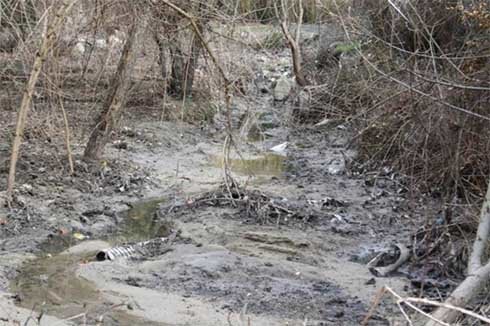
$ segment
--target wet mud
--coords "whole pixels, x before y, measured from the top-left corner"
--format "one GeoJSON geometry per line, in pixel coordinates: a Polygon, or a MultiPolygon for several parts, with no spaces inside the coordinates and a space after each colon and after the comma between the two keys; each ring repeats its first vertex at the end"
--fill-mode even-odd
{"type": "MultiPolygon", "coordinates": [[[[253,108],[260,117],[267,117],[260,132],[242,132],[240,123],[249,115],[250,104],[237,99],[233,113],[235,146],[231,154],[230,168],[236,181],[246,189],[263,194],[261,206],[254,206],[253,215],[229,201],[225,204],[194,205],[200,197],[223,187],[223,143],[227,132],[219,127],[225,116],[218,113],[212,126],[204,127],[178,122],[162,122],[129,115],[123,119],[121,132],[114,136],[114,144],[125,143],[124,147],[108,146],[105,161],[87,165],[80,159],[82,143],[74,144],[77,174],[69,178],[56,160],[46,161],[39,144],[31,144],[26,151],[25,165],[20,167],[16,206],[12,212],[0,211],[0,219],[9,220],[0,226],[1,239],[0,246],[0,284],[5,293],[0,306],[16,313],[4,317],[10,322],[25,322],[32,311],[45,313],[40,325],[60,324],[148,325],[359,325],[378,289],[386,284],[403,295],[408,282],[402,274],[379,279],[371,274],[366,264],[381,250],[398,241],[406,241],[427,210],[411,206],[409,197],[392,175],[378,175],[374,184],[368,176],[353,172],[348,164],[357,154],[349,145],[349,125],[315,127],[288,125],[290,111],[287,104],[275,104],[270,92],[258,92],[253,108]],[[96,261],[95,254],[102,249],[168,236],[176,233],[171,243],[144,254],[114,260],[96,261]],[[288,146],[282,155],[274,154],[270,149],[287,142],[288,146]],[[291,211],[274,220],[273,210],[279,208],[291,211]],[[80,316],[70,321],[63,319],[80,316]]],[[[257,69],[271,80],[290,70],[289,55],[285,52],[264,59],[257,69]]],[[[393,303],[383,302],[369,325],[389,325],[391,321],[382,316],[396,316],[397,309],[393,303]]]]}

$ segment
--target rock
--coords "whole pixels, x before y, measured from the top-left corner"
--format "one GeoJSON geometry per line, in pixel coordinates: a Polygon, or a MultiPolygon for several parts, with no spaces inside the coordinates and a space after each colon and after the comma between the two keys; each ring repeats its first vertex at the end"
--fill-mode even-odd
{"type": "Polygon", "coordinates": [[[327,168],[328,174],[333,175],[341,175],[345,173],[346,172],[346,168],[345,163],[340,161],[341,160],[334,160],[328,164],[327,168]]]}
{"type": "Polygon", "coordinates": [[[117,149],[123,150],[127,150],[128,148],[128,143],[124,141],[118,140],[113,142],[113,146],[117,149]]]}
{"type": "Polygon", "coordinates": [[[289,96],[289,94],[291,91],[293,86],[293,82],[288,78],[284,76],[281,76],[274,85],[273,92],[274,101],[281,102],[282,102],[286,101],[289,96]]]}
{"type": "Polygon", "coordinates": [[[20,195],[16,195],[18,196],[15,196],[15,200],[17,204],[18,204],[22,207],[26,207],[28,201],[25,196],[20,195]]]}
{"type": "Polygon", "coordinates": [[[376,279],[374,278],[372,278],[365,282],[366,285],[375,285],[376,283],[376,279]]]}
{"type": "Polygon", "coordinates": [[[80,215],[79,218],[80,222],[86,224],[90,221],[89,220],[86,216],[80,215]]]}
{"type": "Polygon", "coordinates": [[[29,184],[25,183],[27,184],[22,184],[19,188],[20,192],[25,193],[29,193],[27,194],[33,195],[33,186],[29,184]]]}

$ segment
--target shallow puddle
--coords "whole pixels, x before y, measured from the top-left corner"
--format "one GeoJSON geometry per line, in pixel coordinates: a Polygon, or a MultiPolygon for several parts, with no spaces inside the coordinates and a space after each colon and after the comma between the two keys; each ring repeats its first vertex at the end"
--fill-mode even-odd
{"type": "Polygon", "coordinates": [[[156,198],[132,204],[132,208],[121,214],[124,219],[124,222],[120,229],[114,234],[109,236],[107,240],[112,243],[119,244],[123,242],[133,242],[142,241],[159,237],[164,237],[170,234],[170,229],[168,225],[159,221],[156,215],[159,205],[168,199],[156,198]]]}
{"type": "MultiPolygon", "coordinates": [[[[267,153],[259,157],[250,159],[230,159],[230,168],[233,172],[244,175],[262,175],[279,176],[284,172],[285,168],[285,157],[281,155],[271,153],[267,153]]],[[[223,168],[224,160],[222,156],[211,156],[210,161],[213,166],[223,168]]]]}
{"type": "Polygon", "coordinates": [[[25,263],[22,267],[20,273],[11,286],[11,290],[19,295],[20,305],[29,309],[47,309],[49,313],[57,316],[61,318],[66,318],[84,312],[84,307],[81,305],[89,305],[97,301],[98,293],[92,283],[76,277],[75,272],[78,265],[84,261],[88,260],[90,253],[83,255],[74,255],[62,254],[53,256],[45,255],[25,263]]]}
{"type": "MultiPolygon", "coordinates": [[[[95,260],[95,252],[86,252],[78,254],[67,254],[63,252],[78,242],[74,238],[67,236],[57,236],[51,238],[40,246],[42,252],[38,257],[23,264],[18,275],[12,282],[10,288],[11,292],[18,294],[19,305],[25,308],[46,313],[63,319],[82,314],[89,316],[88,323],[89,324],[104,315],[104,321],[101,325],[161,325],[163,324],[150,322],[131,315],[122,310],[112,309],[110,303],[105,302],[93,283],[77,276],[76,270],[80,264],[88,263],[95,260]]],[[[114,244],[141,241],[169,235],[169,227],[158,221],[155,215],[160,203],[164,202],[164,199],[155,199],[134,204],[131,209],[123,213],[124,221],[119,230],[105,239],[114,244]]],[[[74,322],[84,324],[82,317],[74,322]]]]}

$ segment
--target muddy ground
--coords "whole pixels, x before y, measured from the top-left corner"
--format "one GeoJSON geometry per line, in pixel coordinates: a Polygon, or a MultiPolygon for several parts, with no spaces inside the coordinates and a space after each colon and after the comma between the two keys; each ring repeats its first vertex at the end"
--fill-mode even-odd
{"type": "MultiPolygon", "coordinates": [[[[159,121],[160,108],[137,107],[127,113],[102,162],[87,163],[80,159],[87,132],[74,136],[75,176],[68,176],[61,137],[48,140],[42,132],[26,139],[19,165],[15,207],[11,210],[0,208],[0,288],[3,293],[0,300],[0,325],[35,325],[41,311],[40,325],[88,324],[119,325],[359,325],[379,288],[386,284],[402,295],[408,290],[408,281],[401,273],[382,278],[374,276],[366,265],[375,256],[395,242],[409,243],[411,234],[433,210],[434,204],[410,197],[397,175],[388,170],[357,174],[350,164],[356,155],[355,148],[347,148],[351,135],[349,125],[336,123],[319,126],[298,126],[290,123],[290,103],[274,103],[271,82],[290,71],[287,51],[258,52],[256,72],[261,74],[260,86],[252,87],[248,94],[254,101],[234,98],[233,117],[235,146],[231,154],[233,176],[247,193],[263,195],[266,199],[258,209],[250,211],[230,200],[218,203],[215,198],[226,194],[222,187],[224,179],[222,167],[225,113],[219,111],[211,124],[189,124],[182,121],[159,121]],[[97,250],[170,235],[172,240],[149,251],[111,261],[94,261],[97,250]],[[287,148],[279,154],[269,149],[287,142],[287,148]],[[280,215],[270,211],[271,207],[285,207],[280,215]]],[[[369,325],[388,325],[400,315],[391,302],[385,300],[369,325]]],[[[0,189],[4,189],[11,129],[2,131],[0,154],[0,189]]],[[[89,111],[82,119],[74,107],[67,107],[72,117],[78,116],[77,124],[89,123],[89,111]]],[[[14,111],[2,111],[4,121],[13,121],[14,111]]],[[[39,131],[36,125],[28,130],[39,131]]]]}

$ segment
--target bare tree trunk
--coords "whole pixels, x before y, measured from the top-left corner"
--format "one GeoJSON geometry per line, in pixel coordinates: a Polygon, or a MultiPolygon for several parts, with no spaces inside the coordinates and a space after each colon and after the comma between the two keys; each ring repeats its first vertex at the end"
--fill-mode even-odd
{"type": "Polygon", "coordinates": [[[116,72],[112,80],[111,87],[102,111],[95,121],[96,125],[91,134],[84,152],[85,159],[94,160],[99,159],[103,154],[104,148],[110,138],[111,133],[119,120],[126,98],[130,83],[129,77],[134,57],[135,47],[135,41],[139,28],[139,23],[135,16],[121,55],[116,72]]]}
{"type": "Polygon", "coordinates": [[[308,83],[304,75],[302,67],[302,62],[301,53],[299,45],[300,41],[300,34],[304,11],[303,6],[302,0],[298,0],[299,12],[297,19],[297,23],[295,39],[291,34],[288,29],[288,15],[286,2],[282,0],[280,4],[282,9],[282,18],[276,3],[275,6],[276,16],[280,21],[280,25],[283,33],[289,45],[292,55],[293,69],[296,81],[297,84],[302,87],[307,86],[308,83]]]}
{"type": "MultiPolygon", "coordinates": [[[[195,35],[193,35],[191,47],[189,56],[185,66],[184,90],[184,93],[186,96],[191,94],[193,89],[195,74],[200,54],[201,54],[202,47],[201,43],[195,35]]],[[[201,32],[202,34],[202,27],[203,26],[199,25],[201,32]]]]}
{"type": "MultiPolygon", "coordinates": [[[[183,51],[184,45],[177,41],[170,43],[169,41],[166,47],[165,42],[156,34],[154,38],[157,44],[159,51],[159,62],[162,76],[165,80],[168,88],[169,93],[181,98],[192,94],[195,74],[199,57],[201,53],[202,47],[201,41],[194,35],[193,35],[188,55],[183,51]],[[170,64],[170,77],[168,81],[167,68],[166,69],[167,59],[167,51],[168,49],[170,64]]],[[[198,24],[198,26],[202,33],[202,26],[198,24]]]]}
{"type": "MultiPolygon", "coordinates": [[[[180,99],[192,94],[195,74],[199,58],[203,49],[202,40],[196,35],[196,31],[203,35],[206,22],[203,18],[194,20],[194,25],[189,28],[180,26],[184,25],[169,14],[166,14],[170,17],[162,17],[163,23],[159,26],[155,26],[154,36],[153,36],[159,50],[159,61],[162,78],[164,79],[169,93],[180,99]],[[164,38],[173,32],[176,35],[172,39],[164,38]],[[169,71],[167,71],[167,62],[169,65],[169,71]]],[[[200,14],[203,3],[198,3],[194,11],[200,14]]]]}
{"type": "MultiPolygon", "coordinates": [[[[490,261],[483,262],[483,261],[490,237],[490,182],[481,209],[479,225],[468,265],[468,275],[464,281],[460,284],[446,300],[445,303],[454,306],[463,307],[481,292],[484,286],[490,279],[490,261]]],[[[439,307],[432,315],[435,319],[440,320],[449,324],[454,323],[461,313],[453,309],[449,309],[444,307],[439,307]]],[[[440,324],[432,320],[426,323],[426,326],[437,326],[440,324]]]]}
{"type": "Polygon", "coordinates": [[[184,90],[185,70],[185,66],[184,55],[181,49],[179,44],[170,44],[169,49],[171,66],[171,70],[170,79],[168,83],[169,91],[172,94],[178,97],[183,97],[184,90]]]}
{"type": "Polygon", "coordinates": [[[169,75],[169,71],[167,68],[168,61],[167,63],[168,58],[164,41],[160,39],[158,31],[153,30],[153,36],[154,40],[157,45],[158,49],[158,61],[160,68],[160,72],[163,79],[163,94],[162,112],[160,118],[162,122],[166,117],[167,113],[166,107],[168,94],[168,83],[170,78],[169,75]]]}
{"type": "Polygon", "coordinates": [[[168,62],[167,49],[165,43],[160,37],[158,32],[157,31],[153,31],[153,36],[154,40],[157,45],[158,49],[158,61],[160,68],[160,73],[165,83],[165,87],[167,87],[168,81],[167,82],[168,75],[168,71],[167,66],[168,62]]]}
{"type": "Polygon", "coordinates": [[[70,171],[70,175],[73,175],[75,171],[74,170],[73,156],[72,154],[70,137],[70,131],[68,119],[65,108],[64,107],[63,100],[60,96],[59,102],[60,100],[60,106],[62,113],[64,125],[65,143],[66,148],[67,152],[67,156],[69,164],[70,171]]]}
{"type": "Polygon", "coordinates": [[[16,166],[18,159],[26,121],[35,87],[41,71],[44,62],[57,37],[56,35],[62,25],[66,15],[77,0],[69,1],[65,0],[55,14],[52,21],[46,23],[46,27],[43,33],[43,38],[39,50],[36,55],[28,82],[24,91],[22,101],[18,112],[16,126],[15,135],[12,147],[10,167],[7,184],[7,202],[10,207],[11,205],[12,197],[15,180],[16,166]]]}

